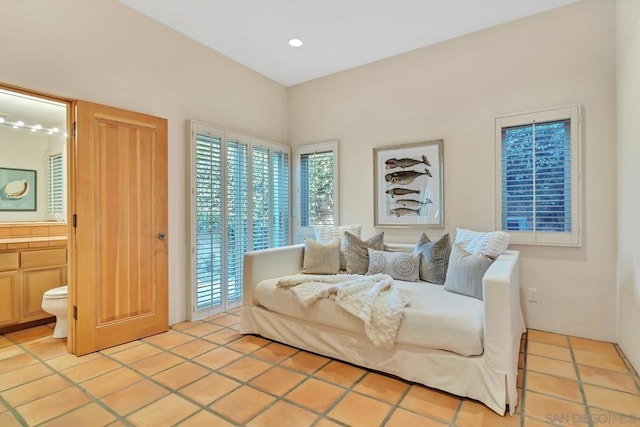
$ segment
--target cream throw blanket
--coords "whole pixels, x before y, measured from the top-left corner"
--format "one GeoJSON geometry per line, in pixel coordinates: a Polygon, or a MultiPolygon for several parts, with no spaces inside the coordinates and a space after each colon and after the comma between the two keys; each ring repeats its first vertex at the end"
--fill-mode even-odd
{"type": "Polygon", "coordinates": [[[404,308],[408,304],[394,284],[392,278],[385,274],[378,274],[369,276],[345,274],[333,275],[317,275],[301,274],[289,276],[279,280],[276,287],[290,288],[298,300],[304,307],[308,307],[320,298],[332,298],[342,308],[363,321],[366,335],[376,347],[389,348],[393,347],[400,325],[404,316],[404,308]]]}

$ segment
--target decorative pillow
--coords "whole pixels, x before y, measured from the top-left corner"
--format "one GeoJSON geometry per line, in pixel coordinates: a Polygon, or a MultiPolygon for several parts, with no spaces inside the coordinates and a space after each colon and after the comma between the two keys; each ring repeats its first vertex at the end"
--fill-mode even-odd
{"type": "Polygon", "coordinates": [[[336,239],[331,242],[326,244],[318,242],[312,239],[307,238],[304,242],[305,247],[304,252],[302,273],[311,274],[334,274],[338,273],[340,265],[339,264],[340,260],[339,256],[340,240],[336,239]]]}
{"type": "Polygon", "coordinates": [[[413,253],[401,252],[388,252],[371,249],[368,249],[369,265],[367,273],[369,275],[377,274],[381,273],[390,275],[394,279],[414,282],[419,280],[420,252],[413,253]]]}
{"type": "Polygon", "coordinates": [[[338,238],[341,242],[340,247],[340,270],[345,271],[346,267],[345,248],[344,233],[348,232],[358,237],[361,237],[361,224],[354,224],[350,225],[335,226],[331,225],[318,225],[314,226],[316,241],[324,243],[328,243],[338,238]]]}
{"type": "Polygon", "coordinates": [[[345,246],[346,268],[347,274],[366,274],[369,266],[368,253],[368,249],[383,250],[384,246],[383,241],[384,232],[379,233],[364,242],[358,237],[348,232],[345,232],[345,246]]]}
{"type": "Polygon", "coordinates": [[[420,279],[427,282],[443,285],[445,283],[451,250],[451,241],[448,233],[444,235],[437,241],[431,242],[424,232],[419,236],[414,249],[414,253],[422,253],[420,264],[420,279]]]}
{"type": "Polygon", "coordinates": [[[469,252],[473,254],[483,254],[495,259],[507,249],[510,241],[510,235],[504,231],[484,232],[472,231],[472,230],[457,228],[456,235],[455,244],[462,243],[464,248],[469,252]]]}
{"type": "Polygon", "coordinates": [[[483,300],[483,289],[482,280],[485,273],[493,262],[493,259],[483,254],[472,254],[464,249],[460,244],[454,244],[451,253],[444,289],[448,291],[473,297],[479,299],[483,300]]]}

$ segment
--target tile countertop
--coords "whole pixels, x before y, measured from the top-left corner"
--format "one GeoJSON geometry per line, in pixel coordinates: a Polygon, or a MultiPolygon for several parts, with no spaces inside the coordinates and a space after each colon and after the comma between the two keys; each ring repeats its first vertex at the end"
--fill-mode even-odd
{"type": "Polygon", "coordinates": [[[47,236],[41,237],[27,236],[22,237],[0,238],[0,244],[13,243],[35,242],[44,241],[58,241],[67,240],[67,236],[47,236]]]}

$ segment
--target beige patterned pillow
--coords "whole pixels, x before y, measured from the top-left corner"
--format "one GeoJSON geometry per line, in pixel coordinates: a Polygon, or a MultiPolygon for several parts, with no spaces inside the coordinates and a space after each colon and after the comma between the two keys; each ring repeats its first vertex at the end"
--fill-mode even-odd
{"type": "Polygon", "coordinates": [[[369,275],[378,274],[382,273],[391,276],[393,279],[414,282],[419,281],[419,271],[421,254],[418,252],[413,253],[405,252],[388,252],[368,249],[369,265],[367,273],[369,275]]]}
{"type": "Polygon", "coordinates": [[[361,237],[361,224],[352,224],[350,225],[335,226],[331,225],[317,225],[313,227],[314,229],[316,240],[322,243],[328,243],[337,238],[341,240],[340,251],[340,270],[345,271],[346,269],[345,247],[344,236],[345,232],[348,232],[358,237],[361,237]]]}
{"type": "Polygon", "coordinates": [[[339,256],[340,240],[336,239],[331,242],[326,244],[317,242],[315,240],[306,238],[304,242],[305,247],[303,261],[303,273],[312,274],[334,274],[338,273],[340,260],[339,256]]]}
{"type": "Polygon", "coordinates": [[[384,250],[383,236],[384,238],[384,232],[379,233],[365,241],[362,240],[358,237],[346,231],[345,236],[345,246],[346,268],[347,274],[366,274],[369,266],[368,249],[380,250],[384,250]]]}

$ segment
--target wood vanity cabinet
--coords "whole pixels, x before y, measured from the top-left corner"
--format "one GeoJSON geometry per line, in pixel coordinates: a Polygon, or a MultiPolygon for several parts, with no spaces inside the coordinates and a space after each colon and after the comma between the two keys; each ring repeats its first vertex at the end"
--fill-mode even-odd
{"type": "Polygon", "coordinates": [[[66,284],[67,266],[67,256],[65,247],[54,247],[56,248],[26,249],[0,252],[0,328],[26,322],[47,318],[52,316],[42,310],[41,306],[43,294],[48,290],[66,284]]]}

